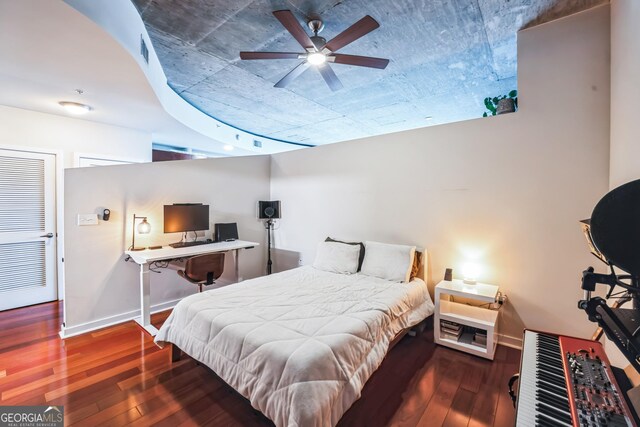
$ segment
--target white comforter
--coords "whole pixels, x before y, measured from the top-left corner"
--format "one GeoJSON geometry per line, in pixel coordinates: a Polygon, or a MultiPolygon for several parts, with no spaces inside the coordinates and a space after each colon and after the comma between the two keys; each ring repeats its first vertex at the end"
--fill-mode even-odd
{"type": "Polygon", "coordinates": [[[433,305],[425,283],[420,278],[406,284],[396,283],[359,274],[347,275],[324,272],[309,266],[296,269],[231,285],[187,297],[177,305],[156,336],[156,343],[171,342],[199,361],[205,364],[279,426],[333,426],[359,397],[364,384],[381,363],[393,338],[403,329],[415,325],[433,313],[433,305]]]}

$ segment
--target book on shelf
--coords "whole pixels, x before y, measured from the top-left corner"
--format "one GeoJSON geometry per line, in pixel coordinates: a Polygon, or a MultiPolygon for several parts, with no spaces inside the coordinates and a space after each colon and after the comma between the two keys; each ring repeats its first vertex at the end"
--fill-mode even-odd
{"type": "Polygon", "coordinates": [[[462,330],[462,325],[457,323],[444,320],[441,320],[441,329],[445,329],[456,332],[462,330]]]}
{"type": "Polygon", "coordinates": [[[441,337],[458,341],[464,330],[461,326],[457,330],[446,327],[442,324],[440,329],[441,333],[441,337]]]}
{"type": "Polygon", "coordinates": [[[482,329],[476,329],[474,333],[473,340],[472,339],[473,344],[475,344],[481,346],[486,347],[487,343],[487,331],[482,329]]]}
{"type": "Polygon", "coordinates": [[[474,339],[478,341],[482,341],[486,342],[487,340],[487,336],[485,335],[474,334],[474,339]]]}
{"type": "Polygon", "coordinates": [[[442,331],[446,331],[451,333],[455,333],[457,334],[462,332],[463,330],[463,328],[461,326],[456,328],[444,325],[441,325],[441,329],[442,331]]]}
{"type": "Polygon", "coordinates": [[[440,321],[441,325],[445,325],[453,327],[461,327],[462,325],[458,323],[451,321],[443,319],[440,319],[440,321]]]}
{"type": "Polygon", "coordinates": [[[475,329],[475,335],[483,336],[486,337],[487,335],[487,330],[481,329],[475,329]]]}
{"type": "Polygon", "coordinates": [[[445,328],[441,328],[441,331],[452,335],[460,336],[463,332],[464,331],[462,328],[458,330],[453,330],[445,328]]]}
{"type": "Polygon", "coordinates": [[[458,341],[462,333],[450,333],[443,330],[442,332],[441,330],[441,338],[446,339],[450,339],[456,341],[458,341]]]}
{"type": "Polygon", "coordinates": [[[473,344],[478,346],[485,347],[486,347],[487,344],[486,339],[478,339],[478,337],[474,337],[472,341],[473,344]]]}

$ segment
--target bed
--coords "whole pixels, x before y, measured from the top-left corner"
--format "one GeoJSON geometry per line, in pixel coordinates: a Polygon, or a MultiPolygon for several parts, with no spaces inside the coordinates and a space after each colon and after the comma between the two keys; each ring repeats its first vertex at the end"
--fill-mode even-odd
{"type": "Polygon", "coordinates": [[[211,369],[278,426],[334,426],[346,411],[359,397],[364,384],[381,363],[394,339],[432,314],[434,307],[424,281],[418,277],[405,284],[360,274],[338,274],[307,266],[250,280],[187,297],[177,305],[156,336],[156,343],[163,345],[171,343],[211,369]]]}

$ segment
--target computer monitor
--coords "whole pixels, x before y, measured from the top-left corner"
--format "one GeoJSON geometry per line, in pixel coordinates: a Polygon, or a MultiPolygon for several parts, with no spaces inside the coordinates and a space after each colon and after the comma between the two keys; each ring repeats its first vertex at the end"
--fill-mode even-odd
{"type": "Polygon", "coordinates": [[[164,233],[182,232],[208,230],[209,228],[209,205],[197,204],[174,204],[164,206],[164,233]]]}

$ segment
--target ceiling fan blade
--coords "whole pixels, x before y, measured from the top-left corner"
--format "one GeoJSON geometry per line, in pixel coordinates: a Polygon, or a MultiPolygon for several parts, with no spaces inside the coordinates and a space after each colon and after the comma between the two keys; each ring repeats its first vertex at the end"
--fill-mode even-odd
{"type": "Polygon", "coordinates": [[[274,87],[283,88],[285,87],[302,74],[308,69],[310,65],[308,62],[304,61],[291,70],[290,72],[274,85],[274,87]]]}
{"type": "Polygon", "coordinates": [[[385,69],[389,62],[388,59],[364,56],[341,54],[332,55],[334,63],[350,65],[373,68],[385,69]]]}
{"type": "Polygon", "coordinates": [[[327,49],[332,52],[334,52],[358,39],[379,27],[379,23],[369,15],[367,15],[328,42],[323,49],[327,49]]]}
{"type": "Polygon", "coordinates": [[[301,55],[305,55],[304,54],[284,52],[240,52],[240,58],[244,60],[272,59],[299,59],[301,55]]]}
{"type": "Polygon", "coordinates": [[[298,43],[308,51],[315,51],[316,48],[309,36],[302,27],[299,22],[290,10],[280,10],[278,11],[274,11],[273,14],[287,30],[298,42],[298,43]]]}
{"type": "Polygon", "coordinates": [[[320,73],[332,91],[336,91],[342,89],[343,85],[333,70],[327,63],[323,65],[318,67],[320,73]]]}

